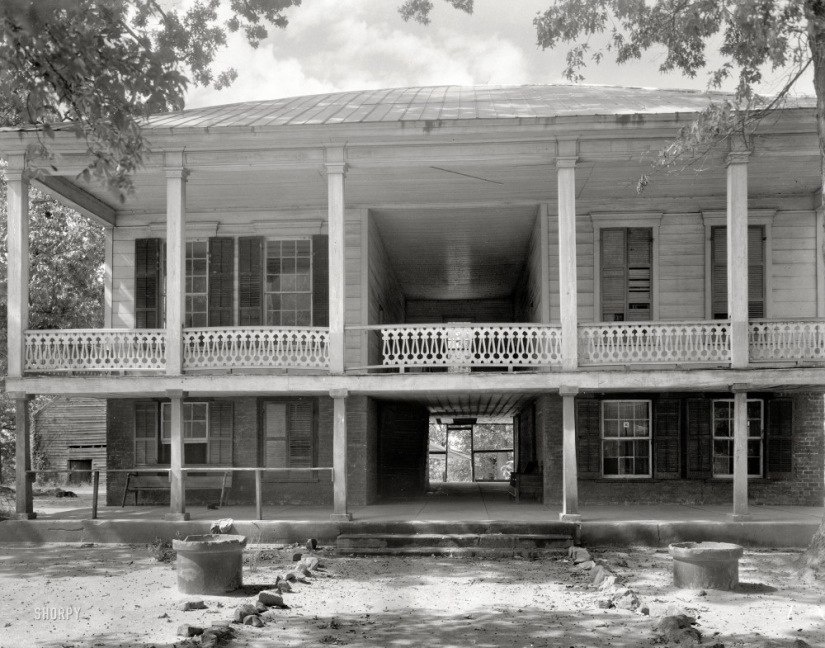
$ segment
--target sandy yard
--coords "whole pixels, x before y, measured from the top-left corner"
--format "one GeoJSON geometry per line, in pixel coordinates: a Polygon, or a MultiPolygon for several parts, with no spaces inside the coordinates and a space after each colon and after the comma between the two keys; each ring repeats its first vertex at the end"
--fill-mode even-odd
{"type": "MultiPolygon", "coordinates": [[[[797,553],[779,551],[747,552],[741,562],[738,592],[676,590],[671,584],[671,562],[666,551],[643,548],[619,551],[590,551],[614,570],[620,583],[634,590],[651,615],[621,609],[599,609],[604,593],[591,583],[591,575],[560,554],[538,560],[431,557],[335,557],[322,548],[318,552],[325,570],[284,596],[289,609],[266,612],[264,628],[238,626],[229,646],[310,645],[387,646],[630,647],[668,644],[655,640],[654,619],[675,606],[695,617],[705,645],[730,647],[771,645],[764,640],[781,641],[780,646],[792,646],[797,638],[813,646],[825,646],[825,588],[822,583],[806,584],[794,575],[791,564],[797,553]]],[[[238,603],[255,601],[255,594],[292,566],[293,546],[247,550],[244,569],[245,590],[226,597],[204,596],[207,610],[179,611],[180,603],[194,597],[177,594],[174,563],[159,563],[145,546],[1,545],[0,550],[0,648],[35,646],[173,646],[184,640],[175,633],[182,622],[203,626],[229,621],[238,603]]]]}

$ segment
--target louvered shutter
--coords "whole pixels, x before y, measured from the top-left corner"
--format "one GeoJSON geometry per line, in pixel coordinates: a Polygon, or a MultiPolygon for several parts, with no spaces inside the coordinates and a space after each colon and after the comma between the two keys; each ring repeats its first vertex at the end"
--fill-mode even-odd
{"type": "Polygon", "coordinates": [[[793,402],[789,399],[773,399],[769,403],[767,460],[768,471],[771,476],[780,473],[791,473],[793,469],[793,402]]]}
{"type": "Polygon", "coordinates": [[[518,417],[519,428],[518,431],[518,445],[519,449],[518,462],[518,472],[526,472],[528,463],[535,461],[535,444],[534,405],[531,404],[521,412],[518,417]]]}
{"type": "Polygon", "coordinates": [[[576,402],[576,447],[578,475],[582,478],[597,478],[601,476],[601,401],[584,399],[576,402]]]}
{"type": "Polygon", "coordinates": [[[677,399],[662,399],[654,402],[654,422],[653,437],[655,466],[654,467],[654,477],[662,479],[675,479],[680,477],[680,443],[681,401],[677,399]]]}
{"type": "Polygon", "coordinates": [[[263,296],[263,237],[239,237],[239,322],[241,326],[251,326],[263,324],[263,296]]]}
{"type": "Polygon", "coordinates": [[[289,431],[288,436],[289,468],[308,468],[313,467],[313,407],[311,401],[293,401],[288,404],[288,421],[289,431]]]}
{"type": "Polygon", "coordinates": [[[749,318],[765,318],[765,275],[764,227],[760,226],[750,226],[748,230],[748,304],[749,318]]]}
{"type": "Polygon", "coordinates": [[[209,239],[209,274],[208,297],[208,316],[209,326],[230,326],[234,325],[233,310],[234,286],[234,239],[229,237],[214,237],[209,239]]]}
{"type": "Polygon", "coordinates": [[[160,308],[161,284],[161,240],[156,238],[150,239],[136,239],[135,244],[135,327],[140,329],[149,328],[157,328],[161,326],[160,308]]]}
{"type": "Polygon", "coordinates": [[[717,319],[726,319],[728,315],[727,264],[727,250],[726,227],[713,227],[711,239],[711,286],[712,318],[717,319]]]}
{"type": "Polygon", "coordinates": [[[228,401],[216,401],[209,404],[209,445],[208,464],[231,466],[233,462],[233,403],[228,401]]]}
{"type": "Polygon", "coordinates": [[[134,466],[157,465],[158,431],[158,404],[154,402],[136,402],[134,408],[134,419],[135,453],[134,466]]]}
{"type": "Polygon", "coordinates": [[[711,400],[694,398],[688,399],[687,406],[688,411],[687,428],[687,477],[693,479],[703,479],[711,476],[712,462],[711,400]]]}
{"type": "Polygon", "coordinates": [[[313,326],[324,327],[329,326],[329,237],[325,235],[317,235],[312,237],[313,270],[312,283],[313,317],[313,326]]]}
{"type": "Polygon", "coordinates": [[[264,466],[271,468],[287,468],[287,404],[280,402],[267,402],[265,406],[264,418],[265,456],[264,466]]]}
{"type": "Polygon", "coordinates": [[[625,317],[627,294],[627,284],[626,233],[624,229],[603,229],[601,235],[601,262],[601,285],[602,321],[623,321],[625,317]]]}
{"type": "Polygon", "coordinates": [[[627,233],[627,309],[625,317],[626,321],[651,321],[651,269],[652,247],[652,228],[628,228],[627,233]]]}

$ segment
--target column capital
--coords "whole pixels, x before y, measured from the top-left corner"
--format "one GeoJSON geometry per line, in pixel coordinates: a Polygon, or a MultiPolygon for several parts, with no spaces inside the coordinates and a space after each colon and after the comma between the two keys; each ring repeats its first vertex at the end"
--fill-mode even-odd
{"type": "Polygon", "coordinates": [[[32,174],[28,169],[28,159],[26,153],[13,153],[5,156],[7,163],[5,173],[7,181],[26,182],[30,179],[32,174]]]}
{"type": "Polygon", "coordinates": [[[753,385],[749,383],[735,383],[730,386],[730,391],[735,394],[738,393],[746,393],[753,390],[753,385]]]}
{"type": "Polygon", "coordinates": [[[189,168],[181,167],[164,167],[164,171],[166,179],[176,179],[178,178],[185,182],[190,174],[189,168]]]}
{"type": "Polygon", "coordinates": [[[349,394],[347,389],[334,389],[329,391],[329,396],[335,399],[347,398],[349,394]]]}
{"type": "Polygon", "coordinates": [[[346,175],[348,170],[348,166],[346,162],[329,162],[324,164],[327,174],[331,174],[346,175]]]}
{"type": "Polygon", "coordinates": [[[556,167],[557,169],[568,168],[575,168],[578,160],[578,156],[572,156],[570,157],[557,157],[555,161],[556,167]]]}
{"type": "Polygon", "coordinates": [[[166,390],[166,396],[170,398],[180,399],[184,399],[188,397],[188,392],[183,390],[166,390]]]}
{"type": "Polygon", "coordinates": [[[740,151],[732,151],[727,155],[726,160],[726,166],[741,164],[747,164],[751,152],[744,150],[740,151]]]}
{"type": "Polygon", "coordinates": [[[579,388],[576,386],[563,386],[565,385],[559,387],[559,396],[576,396],[579,392],[579,388]]]}
{"type": "Polygon", "coordinates": [[[11,400],[31,400],[32,396],[25,392],[7,392],[7,397],[11,400]]]}

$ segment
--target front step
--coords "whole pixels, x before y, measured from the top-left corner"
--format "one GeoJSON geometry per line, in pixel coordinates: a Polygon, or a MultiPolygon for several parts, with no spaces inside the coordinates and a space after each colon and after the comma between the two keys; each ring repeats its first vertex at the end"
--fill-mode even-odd
{"type": "Polygon", "coordinates": [[[336,552],[340,554],[380,555],[433,555],[506,556],[535,556],[544,554],[565,552],[573,543],[572,535],[565,534],[497,533],[464,533],[444,534],[422,533],[403,534],[395,533],[355,533],[338,535],[336,552]]]}

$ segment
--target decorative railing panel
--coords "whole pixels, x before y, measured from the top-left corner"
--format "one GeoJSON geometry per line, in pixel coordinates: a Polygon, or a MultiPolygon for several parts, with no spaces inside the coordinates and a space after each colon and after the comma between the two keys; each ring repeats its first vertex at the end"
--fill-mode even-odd
{"type": "Polygon", "coordinates": [[[447,367],[454,371],[476,366],[497,366],[502,367],[559,365],[561,361],[561,330],[559,326],[534,325],[525,324],[517,325],[396,325],[380,327],[382,337],[383,365],[390,367],[447,367]]]}
{"type": "Polygon", "coordinates": [[[124,329],[95,329],[91,330],[66,330],[28,331],[24,332],[25,356],[25,371],[36,372],[143,370],[163,370],[166,362],[166,331],[155,329],[128,330],[124,329]]]}
{"type": "Polygon", "coordinates": [[[675,323],[610,323],[579,325],[580,363],[590,365],[680,363],[730,363],[730,348],[729,325],[727,321],[698,322],[675,323]]]}
{"type": "Polygon", "coordinates": [[[749,323],[749,338],[750,360],[755,362],[764,361],[825,361],[825,321],[760,321],[749,323]]]}
{"type": "Polygon", "coordinates": [[[228,328],[186,328],[183,334],[183,359],[184,369],[245,368],[292,368],[327,369],[329,365],[328,348],[329,331],[325,328],[303,327],[284,328],[280,327],[232,327],[228,328]]]}

